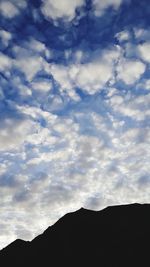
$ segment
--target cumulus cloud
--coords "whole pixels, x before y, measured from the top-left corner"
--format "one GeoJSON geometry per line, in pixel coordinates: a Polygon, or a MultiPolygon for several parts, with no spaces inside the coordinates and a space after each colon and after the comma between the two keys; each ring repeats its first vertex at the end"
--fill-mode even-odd
{"type": "Polygon", "coordinates": [[[43,55],[48,59],[50,59],[52,56],[52,51],[46,47],[46,45],[44,43],[37,40],[33,38],[31,38],[30,41],[25,43],[25,46],[27,50],[31,50],[32,53],[36,54],[40,55],[39,54],[43,55]]]}
{"type": "Polygon", "coordinates": [[[84,4],[84,0],[65,0],[60,2],[59,0],[54,1],[50,0],[43,0],[42,9],[42,11],[44,15],[46,18],[55,20],[58,19],[66,19],[69,21],[70,21],[75,17],[76,13],[76,9],[84,4]]]}
{"type": "Polygon", "coordinates": [[[2,1],[0,4],[0,11],[2,15],[8,18],[12,18],[18,14],[19,12],[18,8],[12,3],[8,1],[2,1]]]}
{"type": "Polygon", "coordinates": [[[11,1],[7,0],[9,1],[5,0],[7,1],[2,0],[0,4],[0,13],[5,17],[9,19],[11,19],[17,15],[19,14],[21,8],[22,9],[26,7],[26,1],[22,0],[23,1],[13,0],[11,1]]]}
{"type": "Polygon", "coordinates": [[[146,41],[150,39],[149,33],[149,29],[140,28],[134,27],[133,31],[134,31],[135,38],[139,41],[146,41]]]}
{"type": "Polygon", "coordinates": [[[13,56],[14,58],[12,62],[13,68],[17,69],[18,71],[23,73],[27,81],[31,82],[38,72],[43,71],[49,72],[49,65],[46,60],[50,58],[51,56],[51,52],[47,48],[44,43],[40,42],[35,39],[31,38],[28,42],[24,42],[22,46],[13,46],[12,50],[13,56]]]}
{"type": "Polygon", "coordinates": [[[0,29],[0,37],[2,41],[3,44],[5,44],[3,45],[7,47],[9,43],[10,39],[11,41],[12,36],[13,35],[9,32],[2,29],[0,29]]]}
{"type": "MultiPolygon", "coordinates": [[[[49,112],[43,111],[39,108],[27,106],[18,106],[18,110],[22,111],[24,115],[29,116],[36,124],[33,131],[26,133],[26,143],[14,154],[12,146],[9,155],[9,160],[3,162],[3,170],[0,181],[4,181],[1,190],[1,196],[3,200],[1,205],[5,215],[5,208],[14,215],[13,216],[5,217],[5,221],[9,224],[12,234],[8,236],[10,241],[18,237],[26,239],[30,239],[45,229],[49,224],[53,223],[61,216],[67,212],[74,210],[83,205],[85,208],[100,209],[108,205],[144,201],[148,195],[148,182],[144,191],[141,191],[139,185],[146,180],[141,178],[149,171],[149,139],[150,135],[149,128],[145,125],[142,129],[137,125],[129,126],[125,116],[129,114],[135,122],[139,120],[140,116],[146,116],[146,110],[148,110],[149,102],[145,103],[145,98],[141,96],[134,100],[131,96],[129,103],[125,101],[125,96],[116,95],[115,88],[109,101],[105,101],[109,111],[111,107],[118,114],[112,113],[107,118],[101,115],[86,108],[81,111],[72,111],[69,117],[60,117],[49,112]],[[40,123],[41,119],[46,121],[44,128],[40,123]],[[15,161],[18,160],[17,168],[15,168],[15,161]],[[15,231],[10,227],[15,224],[15,231]],[[33,149],[26,149],[29,145],[33,149]],[[123,117],[118,116],[121,112],[123,117]],[[31,223],[32,216],[32,227],[29,227],[31,223]],[[11,178],[9,179],[9,173],[11,173],[11,178]],[[33,207],[31,216],[31,206],[33,207]],[[12,200],[13,202],[13,211],[12,208],[12,200]]],[[[8,242],[8,240],[3,240],[4,244],[8,242]]],[[[4,220],[3,214],[0,220],[4,220]]]]}
{"type": "Polygon", "coordinates": [[[108,65],[110,64],[105,63],[103,64],[99,62],[95,62],[91,63],[87,64],[67,67],[62,66],[58,66],[56,65],[52,67],[51,72],[56,80],[61,86],[61,90],[67,90],[68,93],[72,98],[77,99],[74,95],[74,87],[78,87],[90,94],[93,94],[100,90],[105,83],[111,78],[112,72],[112,67],[108,65]]]}
{"type": "Polygon", "coordinates": [[[1,72],[5,71],[5,72],[11,68],[12,64],[12,59],[6,55],[0,52],[0,71],[3,71],[1,72]]]}
{"type": "Polygon", "coordinates": [[[123,31],[122,31],[116,34],[115,36],[120,42],[127,41],[130,39],[130,35],[129,31],[125,30],[123,31]]]}
{"type": "Polygon", "coordinates": [[[114,10],[117,10],[120,6],[122,2],[122,0],[100,0],[102,1],[97,0],[93,0],[94,12],[95,15],[98,16],[102,16],[107,8],[112,7],[113,7],[114,10]]]}
{"type": "Polygon", "coordinates": [[[31,130],[32,132],[32,128],[34,125],[34,123],[28,120],[22,119],[18,119],[6,117],[3,121],[1,120],[0,140],[0,151],[5,151],[9,150],[14,149],[14,150],[19,148],[21,144],[25,141],[27,133],[28,135],[31,130]],[[11,136],[10,134],[11,131],[11,136]]]}
{"type": "Polygon", "coordinates": [[[92,63],[86,64],[81,66],[77,75],[76,79],[78,87],[84,88],[89,94],[93,94],[100,90],[111,77],[112,73],[112,67],[108,64],[107,63],[105,64],[94,62],[96,63],[92,63]]]}
{"type": "Polygon", "coordinates": [[[149,79],[147,80],[146,80],[144,85],[144,89],[149,90],[150,90],[150,79],[149,79]]]}
{"type": "Polygon", "coordinates": [[[112,78],[113,78],[114,66],[118,59],[120,54],[120,50],[119,47],[115,47],[115,49],[112,49],[104,51],[101,56],[97,56],[97,59],[92,60],[89,62],[82,64],[72,64],[68,67],[59,65],[52,65],[50,69],[51,72],[54,78],[61,86],[61,90],[67,90],[68,93],[72,98],[77,99],[76,94],[75,96],[74,88],[78,87],[80,88],[89,94],[93,95],[94,94],[102,89],[105,84],[112,78]]]}
{"type": "Polygon", "coordinates": [[[46,81],[42,81],[32,82],[32,88],[38,91],[43,92],[47,92],[51,90],[52,86],[52,84],[48,81],[44,80],[46,81]]]}
{"type": "Polygon", "coordinates": [[[136,88],[140,90],[150,90],[150,79],[145,79],[143,80],[139,83],[137,84],[136,88]]]}
{"type": "MultiPolygon", "coordinates": [[[[29,84],[28,89],[30,93],[35,92],[34,105],[29,104],[23,105],[14,103],[17,112],[21,115],[21,119],[7,117],[3,119],[0,140],[3,166],[0,175],[0,182],[1,210],[2,210],[0,223],[7,222],[3,228],[3,235],[1,246],[4,246],[16,238],[31,239],[67,212],[75,210],[82,206],[86,208],[100,209],[108,205],[144,201],[148,195],[148,181],[146,180],[147,187],[144,191],[140,191],[140,184],[146,182],[144,178],[148,171],[149,166],[148,162],[149,156],[148,146],[149,142],[149,130],[146,121],[149,116],[149,96],[138,96],[121,94],[117,88],[106,88],[108,93],[106,99],[95,98],[94,94],[100,91],[106,84],[114,78],[115,68],[117,64],[119,78],[128,84],[135,83],[145,69],[145,65],[139,61],[134,61],[123,59],[119,48],[105,50],[100,56],[82,64],[78,61],[67,66],[60,64],[46,64],[42,56],[33,55],[33,51],[27,58],[27,49],[23,50],[22,56],[18,53],[13,63],[24,74],[29,84]],[[58,115],[50,113],[62,105],[62,99],[69,96],[78,103],[78,108],[71,111],[69,115],[58,115]],[[44,69],[51,74],[59,85],[60,95],[53,95],[51,82],[45,79],[35,78],[37,72],[44,69]],[[74,90],[77,86],[90,95],[93,99],[84,107],[80,98],[74,90]],[[39,97],[37,102],[37,95],[42,92],[48,93],[48,101],[44,103],[45,111],[40,105],[44,99],[39,97]],[[105,109],[105,114],[93,111],[96,106],[105,109]],[[133,70],[133,64],[137,73],[132,72],[127,75],[126,68],[133,70]],[[129,125],[127,119],[132,119],[134,126],[129,125]],[[141,131],[140,122],[146,122],[141,131]],[[120,69],[124,65],[124,72],[120,69]],[[66,90],[69,95],[64,95],[66,90]],[[33,207],[31,216],[31,206],[33,207]]],[[[20,91],[25,89],[22,79],[15,77],[12,82],[20,91]]],[[[5,57],[3,70],[7,70],[10,66],[5,57]]],[[[39,50],[43,49],[41,44],[39,50]]]]}
{"type": "MultiPolygon", "coordinates": [[[[133,21],[134,6],[123,5],[121,11],[123,15],[124,6],[128,13],[124,20],[119,10],[122,1],[60,1],[43,1],[39,6],[31,1],[8,0],[1,1],[3,9],[1,15],[5,28],[0,31],[3,53],[0,53],[0,115],[0,215],[0,247],[4,246],[15,239],[20,238],[28,240],[39,234],[66,213],[82,207],[98,210],[110,205],[137,202],[149,202],[150,176],[150,157],[149,146],[150,134],[149,123],[150,113],[149,109],[150,103],[150,82],[148,78],[148,59],[149,32],[148,28],[142,28],[146,23],[140,23],[138,12],[134,12],[134,16],[137,20],[133,21]],[[112,19],[108,20],[107,10],[114,10],[112,19]],[[23,18],[19,14],[28,5],[31,9],[24,10],[23,18]],[[60,19],[64,20],[63,25],[59,24],[60,19]],[[79,17],[84,13],[84,18],[80,20],[79,17]],[[135,21],[141,24],[135,27],[135,21]],[[65,29],[63,28],[64,22],[72,22],[65,24],[65,29]],[[7,15],[9,7],[12,11],[7,15]],[[24,18],[29,18],[25,24],[24,18]],[[13,18],[12,24],[8,19],[13,18]],[[128,17],[130,24],[128,28],[128,17]],[[21,28],[22,32],[17,31],[21,28]],[[93,16],[93,12],[97,17],[93,16]]],[[[136,7],[144,7],[137,2],[136,7]]]]}
{"type": "Polygon", "coordinates": [[[141,58],[145,61],[149,63],[150,63],[150,42],[146,42],[144,43],[139,45],[138,48],[139,53],[141,58]]]}
{"type": "Polygon", "coordinates": [[[101,56],[96,59],[90,61],[82,64],[79,63],[75,64],[70,64],[70,66],[56,65],[51,65],[50,70],[55,80],[60,84],[62,90],[66,90],[71,97],[74,96],[74,99],[77,99],[74,94],[74,89],[77,87],[92,95],[101,90],[105,86],[107,82],[114,83],[116,78],[118,80],[122,80],[125,84],[129,85],[133,84],[138,81],[146,69],[146,65],[139,60],[127,59],[123,57],[121,49],[118,45],[115,49],[104,50],[101,56]],[[115,78],[115,73],[117,74],[115,78]]]}
{"type": "Polygon", "coordinates": [[[119,95],[115,95],[115,94],[108,100],[107,100],[108,102],[115,112],[119,114],[119,113],[132,119],[136,121],[145,121],[149,118],[150,114],[149,109],[150,100],[150,96],[149,93],[146,97],[142,95],[143,96],[138,96],[134,98],[133,98],[129,95],[125,97],[119,95]]]}
{"type": "Polygon", "coordinates": [[[145,64],[140,61],[136,60],[125,60],[123,59],[118,66],[117,69],[118,75],[117,73],[117,78],[123,80],[124,83],[129,84],[127,85],[133,84],[138,80],[145,71],[146,67],[145,64]]]}
{"type": "Polygon", "coordinates": [[[24,73],[26,78],[28,81],[32,81],[32,80],[37,73],[39,71],[43,69],[43,58],[39,56],[35,57],[37,56],[34,56],[30,57],[22,57],[18,59],[15,61],[15,65],[20,71],[24,73]]]}

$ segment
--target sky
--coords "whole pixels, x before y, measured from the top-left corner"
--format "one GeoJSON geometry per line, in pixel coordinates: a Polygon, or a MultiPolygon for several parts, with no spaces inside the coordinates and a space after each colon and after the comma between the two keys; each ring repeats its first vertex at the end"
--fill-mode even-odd
{"type": "Polygon", "coordinates": [[[110,205],[117,205],[137,202],[142,203],[150,203],[150,83],[149,71],[150,65],[150,9],[149,0],[20,0],[0,0],[0,7],[0,249],[17,239],[31,240],[68,212],[77,210],[82,207],[94,210],[100,210],[110,205]]]}

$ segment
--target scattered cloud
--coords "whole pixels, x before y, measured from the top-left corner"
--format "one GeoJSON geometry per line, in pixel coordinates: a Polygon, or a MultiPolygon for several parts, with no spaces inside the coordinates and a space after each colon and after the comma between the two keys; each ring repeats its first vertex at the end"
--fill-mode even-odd
{"type": "Polygon", "coordinates": [[[2,71],[8,71],[11,67],[12,63],[12,59],[6,55],[0,52],[0,64],[1,62],[0,67],[0,71],[4,72],[2,71]]]}
{"type": "Polygon", "coordinates": [[[129,41],[130,37],[130,32],[125,30],[123,31],[122,31],[116,34],[115,37],[121,42],[125,41],[129,41]]]}
{"type": "Polygon", "coordinates": [[[0,48],[0,158],[0,248],[17,238],[22,238],[28,240],[39,234],[66,213],[82,207],[98,210],[110,205],[137,202],[149,202],[149,184],[150,160],[149,143],[150,137],[149,120],[150,116],[149,43],[149,27],[146,0],[135,4],[131,1],[84,1],[80,0],[74,1],[30,1],[9,0],[0,2],[1,21],[0,36],[1,43],[0,48]]]}
{"type": "Polygon", "coordinates": [[[139,53],[141,58],[145,61],[149,63],[150,63],[150,42],[146,42],[144,43],[139,45],[138,48],[139,53]]]}
{"type": "Polygon", "coordinates": [[[146,67],[145,64],[140,61],[136,60],[125,60],[123,59],[120,63],[117,68],[118,73],[117,78],[123,80],[127,85],[134,84],[141,76],[145,71],[146,67]]]}
{"type": "Polygon", "coordinates": [[[33,129],[34,123],[28,120],[8,118],[5,118],[3,121],[1,120],[0,140],[0,151],[5,151],[13,149],[18,149],[23,143],[26,139],[26,135],[33,129]],[[11,136],[10,134],[11,132],[11,136]]]}
{"type": "Polygon", "coordinates": [[[104,50],[103,54],[98,56],[96,60],[95,59],[83,64],[71,64],[70,66],[54,65],[50,68],[50,70],[55,80],[60,84],[61,88],[61,90],[67,90],[68,94],[75,99],[77,99],[77,97],[73,91],[76,87],[80,88],[87,93],[92,95],[101,90],[110,79],[113,78],[114,66],[116,61],[118,60],[120,52],[119,47],[115,47],[115,49],[111,49],[107,51],[104,50]]]}
{"type": "Polygon", "coordinates": [[[93,0],[94,12],[95,16],[102,16],[107,9],[111,7],[115,10],[117,10],[120,6],[122,2],[122,0],[103,0],[101,1],[97,0],[93,0]]]}
{"type": "Polygon", "coordinates": [[[21,2],[17,0],[10,0],[12,1],[6,0],[2,0],[0,4],[0,13],[5,17],[9,19],[11,19],[15,17],[15,16],[19,14],[19,10],[25,8],[26,6],[26,1],[22,0],[21,2]]]}
{"type": "Polygon", "coordinates": [[[54,1],[50,0],[41,0],[43,1],[42,8],[42,12],[47,19],[54,19],[52,20],[62,19],[70,21],[76,16],[76,9],[84,4],[84,0],[65,0],[60,2],[59,0],[54,1]]]}
{"type": "Polygon", "coordinates": [[[138,41],[146,41],[150,39],[149,33],[149,29],[139,28],[136,27],[133,29],[135,37],[138,41]]]}
{"type": "Polygon", "coordinates": [[[20,58],[16,60],[15,65],[20,71],[24,73],[26,78],[28,81],[32,81],[33,77],[34,78],[38,71],[42,70],[43,60],[43,58],[39,56],[38,57],[34,56],[32,57],[26,57],[20,58]]]}
{"type": "Polygon", "coordinates": [[[149,93],[146,97],[142,95],[142,96],[135,97],[133,100],[132,96],[128,96],[124,97],[116,95],[113,95],[108,101],[110,105],[113,109],[114,111],[130,118],[136,121],[147,121],[148,118],[150,114],[149,109],[150,100],[150,96],[149,93]]]}
{"type": "Polygon", "coordinates": [[[13,35],[9,32],[2,29],[0,29],[0,37],[3,44],[3,45],[7,47],[9,43],[10,39],[11,41],[12,36],[13,35]]]}

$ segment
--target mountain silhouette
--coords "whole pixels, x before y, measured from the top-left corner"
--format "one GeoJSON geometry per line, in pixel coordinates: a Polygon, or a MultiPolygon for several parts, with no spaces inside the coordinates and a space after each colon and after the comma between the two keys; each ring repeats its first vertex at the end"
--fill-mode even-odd
{"type": "Polygon", "coordinates": [[[108,207],[100,211],[93,211],[82,208],[75,212],[69,213],[57,221],[54,225],[50,227],[42,234],[38,236],[30,242],[18,239],[0,251],[0,264],[5,267],[10,266],[41,266],[45,267],[50,266],[54,267],[61,266],[78,267],[82,266],[101,267],[129,267],[138,266],[143,267],[150,266],[150,204],[129,204],[131,205],[114,206],[108,207]]]}

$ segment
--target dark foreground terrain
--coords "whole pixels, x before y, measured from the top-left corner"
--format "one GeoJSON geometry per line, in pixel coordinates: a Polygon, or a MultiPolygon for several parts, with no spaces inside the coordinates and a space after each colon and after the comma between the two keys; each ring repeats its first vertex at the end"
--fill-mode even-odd
{"type": "Polygon", "coordinates": [[[97,267],[129,267],[137,266],[146,267],[150,266],[150,204],[133,204],[131,205],[127,205],[110,207],[98,212],[82,209],[72,213],[67,214],[58,221],[54,225],[50,227],[41,235],[30,242],[26,242],[21,240],[16,240],[4,249],[0,251],[0,265],[5,267],[10,266],[38,266],[45,267],[50,266],[54,267],[57,266],[82,267],[86,266],[97,267]]]}

